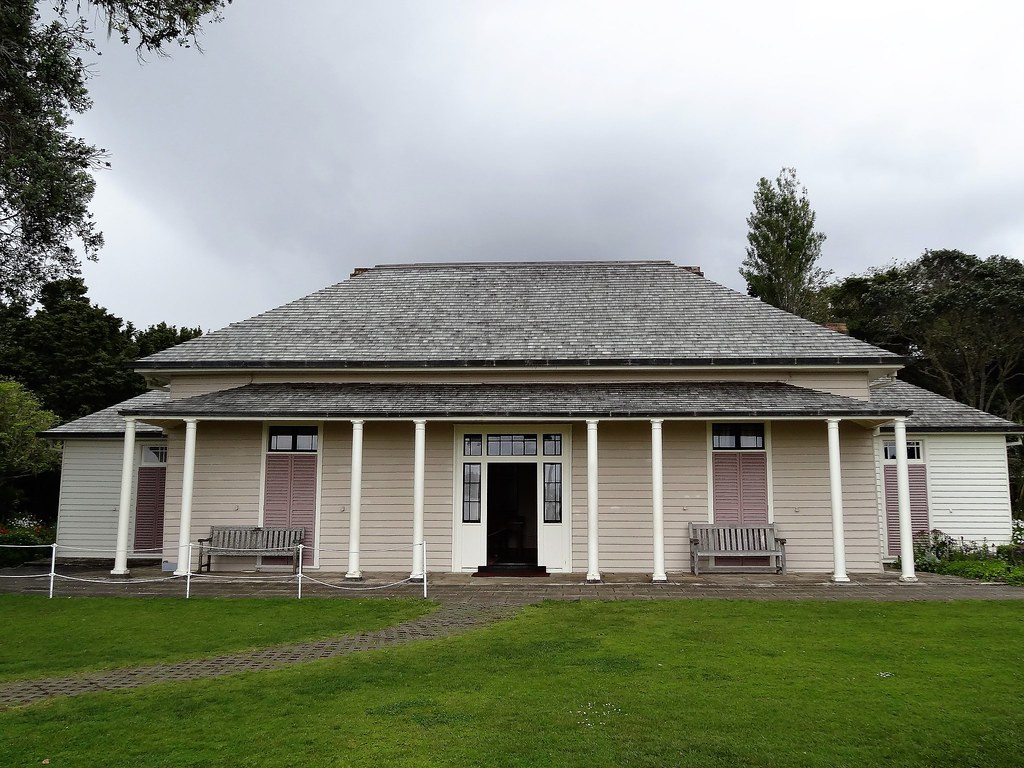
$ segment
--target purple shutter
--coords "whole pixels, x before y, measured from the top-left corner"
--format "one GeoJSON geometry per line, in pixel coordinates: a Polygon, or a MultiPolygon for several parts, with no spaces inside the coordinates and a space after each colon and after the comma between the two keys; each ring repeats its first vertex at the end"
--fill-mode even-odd
{"type": "MultiPolygon", "coordinates": [[[[136,500],[134,546],[136,550],[153,550],[163,546],[164,511],[166,467],[139,467],[138,474],[136,500]]],[[[153,551],[154,557],[159,557],[158,553],[153,551]]]]}
{"type": "MultiPolygon", "coordinates": [[[[315,511],[317,458],[315,454],[282,454],[267,454],[266,461],[264,500],[264,527],[303,527],[305,531],[303,564],[312,565],[315,543],[315,511]]],[[[276,558],[263,558],[267,564],[285,562],[276,558]]]]}
{"type": "Polygon", "coordinates": [[[713,508],[714,523],[725,525],[739,525],[741,518],[740,456],[738,452],[728,453],[721,452],[712,454],[713,508]]]}
{"type": "MultiPolygon", "coordinates": [[[[927,488],[926,464],[909,464],[908,469],[910,484],[910,497],[912,532],[916,536],[919,532],[930,530],[927,488]]],[[[898,497],[896,467],[893,463],[884,467],[885,502],[888,551],[891,556],[900,556],[898,497]]]]}
{"type": "Polygon", "coordinates": [[[740,509],[740,525],[768,525],[768,494],[766,453],[740,453],[739,458],[740,509]]]}

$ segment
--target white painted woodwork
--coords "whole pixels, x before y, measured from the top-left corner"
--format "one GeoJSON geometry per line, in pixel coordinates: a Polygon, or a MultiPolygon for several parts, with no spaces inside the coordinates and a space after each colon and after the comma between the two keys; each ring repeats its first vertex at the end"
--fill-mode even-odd
{"type": "Polygon", "coordinates": [[[587,505],[588,561],[586,578],[588,582],[597,582],[601,581],[599,558],[599,528],[598,524],[599,502],[598,437],[598,420],[587,420],[587,505]]]}
{"type": "Polygon", "coordinates": [[[114,563],[111,575],[127,575],[129,571],[127,565],[129,541],[129,528],[132,504],[132,489],[135,478],[135,444],[136,420],[132,417],[126,417],[122,456],[122,461],[114,563]]]}
{"type": "Polygon", "coordinates": [[[837,583],[849,582],[846,566],[846,558],[843,511],[842,484],[842,474],[839,419],[827,419],[827,436],[829,467],[829,488],[832,518],[833,568],[832,580],[837,583]]]}
{"type": "Polygon", "coordinates": [[[425,452],[425,435],[426,421],[418,418],[414,423],[414,460],[413,489],[413,564],[410,579],[423,579],[425,566],[422,544],[424,540],[425,452]]]}
{"type": "Polygon", "coordinates": [[[916,582],[913,546],[913,531],[912,527],[906,432],[906,417],[897,417],[894,422],[894,433],[896,457],[897,489],[900,542],[901,582],[909,583],[916,582]]]}
{"type": "Polygon", "coordinates": [[[179,524],[178,551],[176,566],[174,573],[178,575],[185,575],[191,568],[189,553],[193,499],[196,450],[196,441],[197,423],[195,419],[185,419],[185,439],[184,446],[179,524]]]}
{"type": "Polygon", "coordinates": [[[667,581],[665,565],[664,504],[663,441],[663,419],[651,419],[652,461],[652,512],[653,534],[653,564],[652,581],[657,582],[667,581]]]}
{"type": "Polygon", "coordinates": [[[349,511],[349,549],[348,570],[345,578],[352,579],[359,579],[362,575],[360,568],[360,538],[362,475],[362,464],[363,420],[357,419],[352,421],[351,461],[349,511]]]}

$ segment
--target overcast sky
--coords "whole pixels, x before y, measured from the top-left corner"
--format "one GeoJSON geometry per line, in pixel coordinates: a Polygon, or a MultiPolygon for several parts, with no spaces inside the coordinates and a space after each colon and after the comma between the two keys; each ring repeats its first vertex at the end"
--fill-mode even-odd
{"type": "Polygon", "coordinates": [[[95,105],[74,129],[111,152],[113,169],[101,173],[93,210],[108,240],[98,263],[84,269],[93,300],[138,325],[166,321],[214,330],[346,278],[355,266],[414,261],[664,258],[702,266],[709,278],[742,290],[739,274],[755,183],[795,166],[825,234],[824,266],[842,276],[946,246],[982,255],[1024,256],[1024,105],[1022,101],[1024,5],[1008,2],[599,2],[595,0],[370,2],[234,0],[221,23],[206,28],[203,54],[183,50],[139,65],[131,48],[105,42],[90,87],[95,105]]]}

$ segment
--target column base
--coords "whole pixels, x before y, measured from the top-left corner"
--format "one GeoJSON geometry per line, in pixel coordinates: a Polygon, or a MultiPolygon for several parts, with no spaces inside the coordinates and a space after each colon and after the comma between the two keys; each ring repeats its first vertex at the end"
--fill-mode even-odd
{"type": "Polygon", "coordinates": [[[190,572],[186,570],[174,570],[173,573],[174,576],[187,576],[190,572]]]}
{"type": "Polygon", "coordinates": [[[424,575],[412,575],[408,578],[410,583],[418,584],[422,584],[424,581],[424,575]]]}
{"type": "Polygon", "coordinates": [[[586,584],[601,584],[602,580],[600,574],[588,574],[586,578],[586,584]]]}
{"type": "Polygon", "coordinates": [[[654,575],[651,579],[651,583],[668,583],[667,575],[654,575]]]}
{"type": "Polygon", "coordinates": [[[833,574],[830,578],[830,581],[835,584],[847,584],[851,582],[850,578],[846,575],[833,574]]]}
{"type": "Polygon", "coordinates": [[[356,571],[354,572],[350,572],[345,574],[344,580],[347,582],[361,582],[364,580],[362,575],[360,571],[356,571]]]}
{"type": "Polygon", "coordinates": [[[123,578],[128,578],[130,575],[130,570],[126,568],[124,569],[114,569],[110,571],[110,575],[114,577],[123,578]]]}
{"type": "Polygon", "coordinates": [[[909,584],[917,583],[918,579],[915,575],[907,576],[901,575],[898,580],[900,583],[909,584]]]}

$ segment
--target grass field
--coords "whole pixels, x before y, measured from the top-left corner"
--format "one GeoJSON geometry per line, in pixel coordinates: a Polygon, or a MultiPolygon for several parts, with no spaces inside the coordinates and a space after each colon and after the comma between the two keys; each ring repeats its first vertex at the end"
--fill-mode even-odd
{"type": "Polygon", "coordinates": [[[527,608],[513,620],[452,639],[420,643],[276,671],[58,701],[0,713],[0,765],[103,766],[617,766],[1020,766],[1024,745],[1024,605],[1018,603],[714,602],[550,603],[527,608]]]}
{"type": "Polygon", "coordinates": [[[201,657],[376,629],[419,616],[436,606],[419,600],[239,599],[214,600],[167,598],[126,599],[122,598],[47,598],[39,596],[0,595],[0,680],[72,674],[99,669],[201,657]]]}

